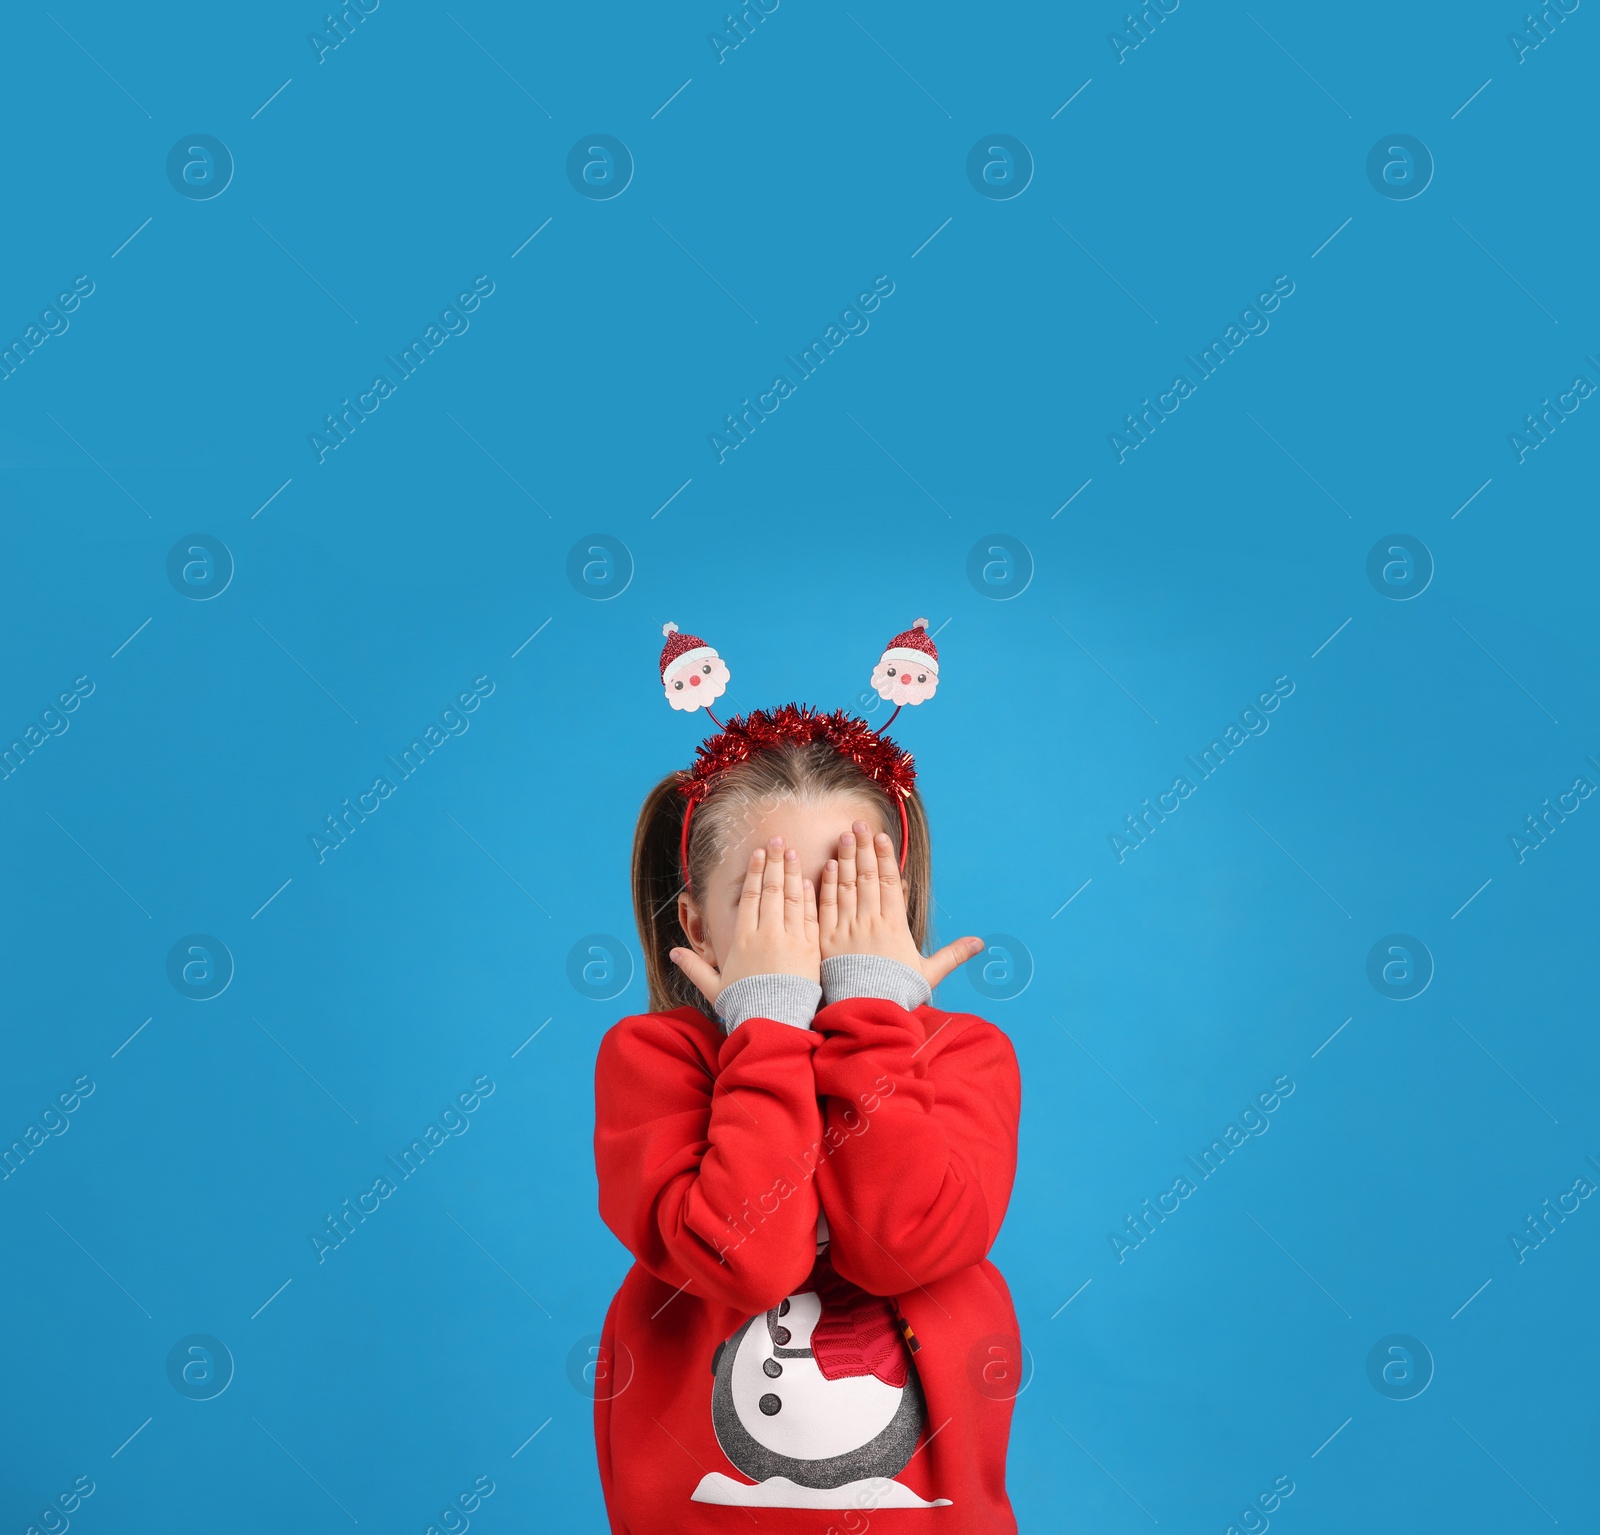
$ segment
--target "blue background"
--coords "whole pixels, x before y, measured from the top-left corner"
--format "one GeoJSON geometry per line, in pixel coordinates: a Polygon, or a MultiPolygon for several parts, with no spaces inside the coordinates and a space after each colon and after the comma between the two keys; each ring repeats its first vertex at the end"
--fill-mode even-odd
{"type": "Polygon", "coordinates": [[[73,1517],[85,1530],[424,1528],[485,1474],[484,1529],[604,1527],[579,1358],[628,1262],[594,1211],[591,1065],[602,1030],[644,1001],[626,882],[634,810],[650,783],[690,759],[699,721],[664,709],[655,668],[663,620],[702,635],[731,662],[734,703],[854,706],[888,636],[926,613],[944,660],[939,697],[895,726],[916,755],[935,830],[940,936],[993,935],[990,1001],[958,973],[942,999],[992,1015],[1017,1042],[1026,1090],[1016,1197],[994,1256],[1012,1284],[1033,1373],[1017,1404],[1009,1485],[1024,1530],[1223,1530],[1281,1476],[1297,1489],[1270,1517],[1282,1530],[1595,1528],[1596,1199],[1521,1254],[1509,1235],[1599,1164],[1592,981],[1600,804],[1590,799],[1520,860],[1509,839],[1599,756],[1593,589],[1597,399],[1520,457],[1509,436],[1594,365],[1594,15],[1577,9],[1518,61],[1513,6],[1177,6],[1119,59],[1120,7],[778,6],[719,60],[717,6],[379,6],[318,61],[313,8],[67,4],[8,13],[1,333],[17,337],[81,273],[95,291],[0,383],[0,736],[12,741],[82,675],[95,689],[0,785],[6,947],[0,1144],[44,1128],[0,1189],[7,1374],[0,1507],[18,1531],[82,1475],[98,1489],[73,1517]],[[881,274],[895,285],[869,323],[721,462],[708,437],[881,274]],[[495,284],[469,323],[321,462],[309,437],[481,274],[495,284]],[[309,1238],[482,1073],[494,1095],[325,1262],[309,1238]],[[494,684],[469,723],[320,863],[310,837],[479,676],[494,684]],[[1279,676],[1295,684],[1270,724],[1120,860],[1110,837],[1279,676]],[[1248,343],[1121,461],[1108,439],[1281,274],[1295,288],[1248,343]],[[1132,1251],[1109,1239],[1280,1075],[1296,1084],[1257,1135],[1132,1251]],[[195,932],[222,940],[236,970],[212,1001],[168,982],[168,951],[195,932]],[[1432,984],[1402,1002],[1368,980],[1368,952],[1396,932],[1426,947],[1432,984]],[[180,196],[166,157],[201,132],[225,144],[234,172],[221,196],[180,196]],[[168,1354],[192,1334],[221,1341],[235,1373],[210,1401],[173,1389],[168,1354]],[[600,132],[626,145],[634,174],[619,196],[579,195],[566,156],[600,132]],[[1026,145],[1033,175],[1019,196],[979,196],[966,157],[999,132],[1026,145]],[[1368,1379],[1368,1352],[1400,1333],[1432,1356],[1428,1389],[1396,1401],[1368,1379]],[[1425,144],[1433,175],[1419,196],[1381,196],[1367,153],[1400,132],[1425,144]],[[1432,582],[1409,601],[1367,577],[1368,551],[1398,532],[1426,546],[1432,582]],[[225,545],[232,581],[210,601],[166,570],[195,532],[225,545]],[[612,1001],[571,980],[568,953],[594,933],[632,983],[612,1001]],[[40,1115],[82,1073],[95,1085],[55,1134],[40,1115]]]}

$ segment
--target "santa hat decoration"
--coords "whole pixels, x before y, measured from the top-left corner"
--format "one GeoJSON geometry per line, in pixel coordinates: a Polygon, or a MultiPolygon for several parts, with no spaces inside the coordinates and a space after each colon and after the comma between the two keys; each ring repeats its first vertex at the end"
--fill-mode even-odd
{"type": "Polygon", "coordinates": [[[805,705],[787,704],[773,710],[755,710],[724,725],[708,706],[725,692],[731,677],[727,665],[701,637],[682,633],[674,622],[665,623],[660,673],[666,699],[672,709],[689,712],[704,708],[719,732],[700,745],[696,765],[680,776],[679,790],[687,800],[680,835],[680,865],[686,890],[689,885],[689,845],[695,808],[709,797],[729,770],[768,750],[823,742],[859,767],[862,774],[883,790],[898,812],[900,823],[900,865],[905,868],[911,833],[906,803],[914,792],[916,776],[912,757],[883,734],[903,706],[920,704],[933,696],[939,683],[938,654],[925,618],[918,617],[912,627],[893,636],[870,677],[880,697],[896,707],[877,728],[841,710],[826,715],[805,705]]]}
{"type": "Polygon", "coordinates": [[[698,636],[683,634],[675,622],[669,621],[662,626],[666,640],[661,653],[660,666],[661,674],[664,679],[669,668],[682,663],[692,664],[716,657],[717,652],[698,636]]]}
{"type": "Polygon", "coordinates": [[[677,624],[669,621],[662,627],[665,640],[660,659],[660,674],[666,700],[674,710],[689,712],[704,708],[714,722],[717,718],[709,706],[726,691],[730,678],[729,668],[716,651],[698,636],[680,632],[677,624]]]}
{"type": "Polygon", "coordinates": [[[938,671],[938,655],[936,647],[928,632],[928,618],[918,617],[911,628],[893,637],[880,659],[880,664],[892,662],[926,669],[936,676],[938,671]]]}
{"type": "Polygon", "coordinates": [[[880,657],[869,679],[880,697],[896,706],[891,721],[903,706],[917,705],[933,697],[939,682],[938,655],[925,618],[918,617],[911,628],[894,636],[880,657]]]}

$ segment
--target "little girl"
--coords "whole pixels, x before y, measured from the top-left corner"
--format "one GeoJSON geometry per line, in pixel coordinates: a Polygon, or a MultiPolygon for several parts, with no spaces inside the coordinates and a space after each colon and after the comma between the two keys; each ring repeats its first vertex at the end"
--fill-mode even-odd
{"type": "MultiPolygon", "coordinates": [[[[635,837],[632,887],[652,1006],[607,1032],[597,1057],[595,1144],[601,1216],[637,1259],[605,1317],[594,1406],[599,1470],[615,1535],[741,1530],[859,1535],[870,1526],[961,1535],[1016,1530],[1005,1488],[1005,1456],[1021,1345],[1008,1288],[987,1256],[1005,1214],[1014,1171],[1021,1084],[1011,1043],[992,1023],[932,1006],[932,988],[984,946],[965,937],[924,958],[930,887],[930,839],[909,756],[858,719],[791,706],[734,720],[702,747],[693,771],[668,775],[646,798],[635,837]]],[[[708,645],[669,626],[661,679],[675,708],[707,707],[726,687],[728,670],[708,645]]],[[[937,655],[921,621],[891,642],[872,677],[881,695],[898,705],[922,703],[937,683],[937,655]]]]}

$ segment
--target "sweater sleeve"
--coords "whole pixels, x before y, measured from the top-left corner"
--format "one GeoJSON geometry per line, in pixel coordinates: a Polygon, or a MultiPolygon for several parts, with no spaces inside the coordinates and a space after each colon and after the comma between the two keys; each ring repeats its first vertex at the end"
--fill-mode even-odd
{"type": "Polygon", "coordinates": [[[601,1218],[647,1270],[667,1284],[753,1314],[775,1305],[803,1281],[814,1263],[819,1206],[815,1183],[804,1175],[822,1134],[812,1066],[818,1035],[771,1019],[753,1018],[718,1043],[714,1075],[694,1042],[667,1017],[641,1016],[623,1020],[604,1037],[597,1060],[595,1148],[601,1218]]]}
{"type": "Polygon", "coordinates": [[[816,1171],[820,1200],[830,1228],[835,1269],[870,1293],[893,1296],[982,1261],[998,1234],[1014,1181],[1021,1084],[1013,1048],[1003,1032],[983,1020],[927,1007],[911,1012],[885,999],[856,998],[831,1004],[818,1013],[812,1027],[823,1036],[814,1059],[816,1088],[823,1101],[826,1152],[816,1171]]]}

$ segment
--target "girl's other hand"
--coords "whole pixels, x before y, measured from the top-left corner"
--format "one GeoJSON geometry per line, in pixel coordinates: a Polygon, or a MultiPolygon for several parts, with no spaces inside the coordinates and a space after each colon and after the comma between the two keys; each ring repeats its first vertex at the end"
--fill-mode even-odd
{"type": "Polygon", "coordinates": [[[869,954],[893,960],[919,970],[932,988],[962,964],[982,951],[985,942],[976,936],[957,939],[927,958],[921,955],[910,932],[901,877],[890,837],[885,833],[872,834],[865,822],[857,821],[840,839],[837,859],[830,859],[824,866],[818,904],[818,930],[822,958],[848,954],[869,954]]]}
{"type": "Polygon", "coordinates": [[[801,875],[797,851],[784,848],[782,837],[773,837],[767,847],[752,852],[741,893],[730,952],[715,966],[689,948],[672,948],[670,958],[713,1006],[723,987],[753,974],[787,973],[819,984],[821,955],[816,895],[812,882],[801,875]]]}

